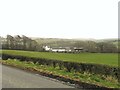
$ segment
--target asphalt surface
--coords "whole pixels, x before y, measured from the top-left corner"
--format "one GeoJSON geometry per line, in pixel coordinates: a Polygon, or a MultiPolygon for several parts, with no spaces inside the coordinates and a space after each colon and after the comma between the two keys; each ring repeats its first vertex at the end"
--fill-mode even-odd
{"type": "Polygon", "coordinates": [[[15,68],[14,68],[7,66],[2,65],[2,88],[75,88],[66,84],[63,84],[62,82],[54,80],[55,79],[50,79],[50,78],[39,75],[33,73],[27,72],[26,71],[15,68]]]}

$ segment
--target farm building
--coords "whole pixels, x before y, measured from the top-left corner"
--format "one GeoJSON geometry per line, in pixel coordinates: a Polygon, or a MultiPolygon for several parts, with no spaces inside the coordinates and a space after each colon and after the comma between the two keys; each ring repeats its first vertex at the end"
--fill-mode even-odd
{"type": "Polygon", "coordinates": [[[73,47],[75,48],[65,47],[55,47],[43,46],[43,47],[45,51],[56,52],[66,52],[79,53],[84,51],[84,49],[83,48],[79,48],[73,47]]]}
{"type": "Polygon", "coordinates": [[[43,46],[43,47],[45,51],[58,52],[65,52],[70,51],[70,49],[65,47],[52,47],[52,48],[49,46],[43,46]]]}
{"type": "Polygon", "coordinates": [[[54,52],[65,52],[66,50],[66,48],[59,47],[57,48],[51,48],[51,51],[54,52]]]}
{"type": "Polygon", "coordinates": [[[52,49],[48,46],[43,46],[43,49],[46,51],[50,51],[52,49]]]}
{"type": "Polygon", "coordinates": [[[82,48],[78,48],[74,47],[74,52],[83,52],[85,50],[81,47],[82,48]]]}

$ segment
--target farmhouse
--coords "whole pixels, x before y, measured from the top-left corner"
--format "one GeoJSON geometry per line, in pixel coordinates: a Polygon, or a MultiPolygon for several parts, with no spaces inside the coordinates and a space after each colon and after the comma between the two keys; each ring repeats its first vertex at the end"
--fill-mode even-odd
{"type": "Polygon", "coordinates": [[[46,51],[50,51],[52,49],[48,46],[43,46],[43,49],[46,51]]]}

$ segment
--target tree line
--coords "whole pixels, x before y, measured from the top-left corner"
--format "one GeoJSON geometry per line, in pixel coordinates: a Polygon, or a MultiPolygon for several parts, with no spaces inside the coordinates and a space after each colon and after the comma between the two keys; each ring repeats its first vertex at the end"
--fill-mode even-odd
{"type": "Polygon", "coordinates": [[[85,47],[83,48],[87,49],[88,52],[99,53],[115,53],[119,52],[118,47],[112,43],[108,42],[101,42],[87,41],[78,41],[80,42],[76,42],[74,45],[74,46],[79,47],[85,47]]]}
{"type": "Polygon", "coordinates": [[[41,50],[41,46],[34,40],[33,40],[30,38],[24,35],[22,35],[22,37],[18,35],[14,36],[14,37],[10,35],[7,35],[6,39],[2,40],[2,49],[7,49],[18,50],[22,50],[35,51],[40,51],[41,50]]]}
{"type": "Polygon", "coordinates": [[[2,40],[2,48],[5,49],[20,50],[35,51],[44,51],[43,46],[45,45],[55,47],[53,46],[62,47],[79,47],[77,48],[81,47],[84,48],[86,52],[99,53],[115,53],[120,52],[118,45],[117,46],[114,44],[110,42],[103,42],[87,41],[74,41],[70,40],[72,41],[68,40],[69,41],[65,40],[65,41],[63,40],[49,43],[45,42],[47,43],[43,43],[41,44],[36,41],[37,40],[32,40],[32,39],[24,35],[21,36],[17,35],[13,37],[14,36],[8,35],[7,36],[7,37],[3,39],[2,40]]]}

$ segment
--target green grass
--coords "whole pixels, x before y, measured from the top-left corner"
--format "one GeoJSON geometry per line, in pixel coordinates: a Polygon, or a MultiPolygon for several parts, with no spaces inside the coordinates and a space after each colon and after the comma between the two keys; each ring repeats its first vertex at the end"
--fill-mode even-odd
{"type": "Polygon", "coordinates": [[[72,62],[87,63],[100,64],[114,66],[118,66],[118,54],[116,53],[81,53],[77,54],[67,53],[60,53],[44,52],[38,52],[28,51],[12,50],[2,50],[2,53],[13,55],[17,55],[31,57],[43,58],[48,59],[56,60],[60,60],[72,62]]]}
{"type": "Polygon", "coordinates": [[[19,67],[30,69],[34,69],[41,72],[51,73],[55,75],[63,76],[67,78],[71,78],[71,79],[80,81],[88,83],[97,85],[102,86],[113,88],[120,88],[120,83],[119,85],[118,80],[110,76],[107,76],[107,77],[103,75],[101,76],[102,75],[97,75],[88,73],[84,72],[86,73],[73,72],[75,71],[71,72],[67,72],[67,71],[63,69],[64,70],[59,70],[58,68],[54,68],[50,66],[35,64],[31,62],[23,62],[13,59],[15,60],[10,59],[9,60],[5,61],[7,60],[1,60],[1,62],[3,62],[5,64],[14,66],[19,67]]]}

